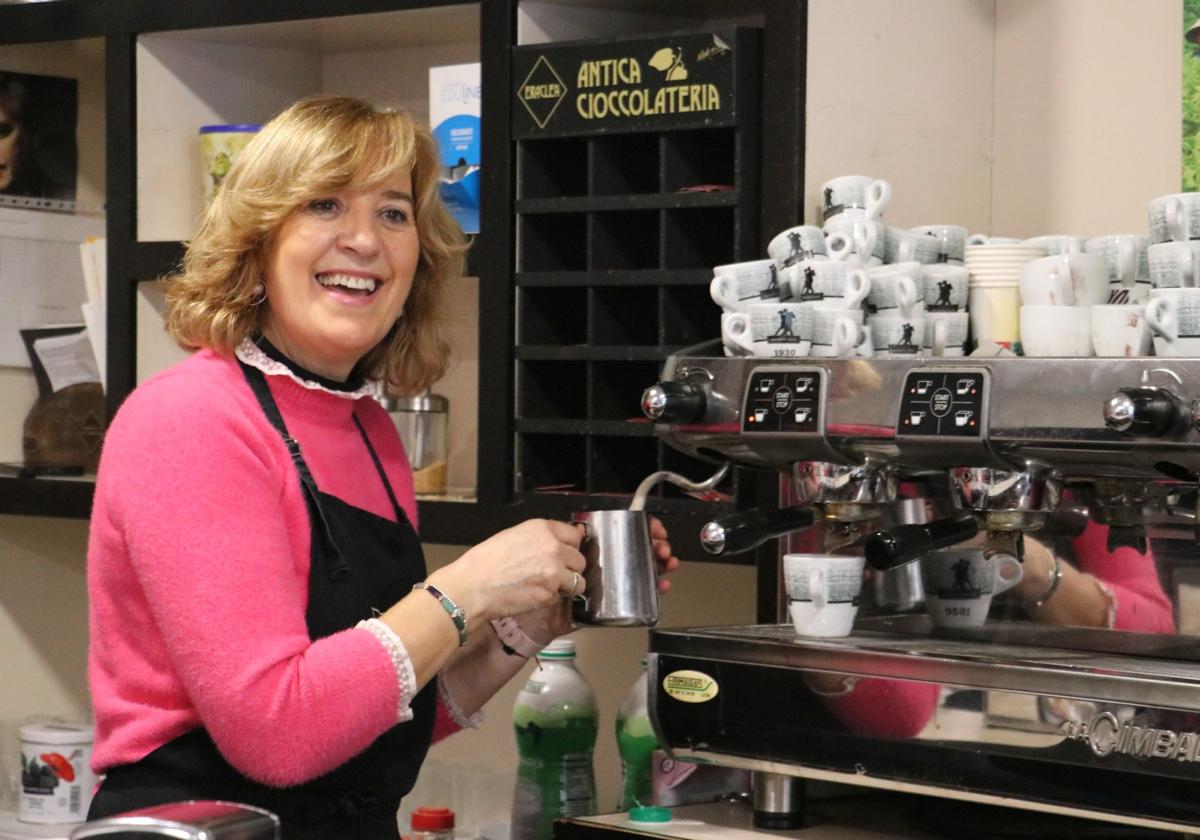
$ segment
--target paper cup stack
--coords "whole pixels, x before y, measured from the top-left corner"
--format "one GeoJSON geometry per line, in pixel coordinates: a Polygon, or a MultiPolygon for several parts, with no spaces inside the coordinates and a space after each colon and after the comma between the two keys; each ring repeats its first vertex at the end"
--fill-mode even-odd
{"type": "Polygon", "coordinates": [[[1019,339],[1020,288],[1019,283],[1022,266],[1029,261],[1045,256],[1043,249],[1022,244],[981,244],[967,246],[965,250],[965,264],[969,273],[969,308],[972,334],[977,342],[991,341],[1016,352],[1019,339]]]}

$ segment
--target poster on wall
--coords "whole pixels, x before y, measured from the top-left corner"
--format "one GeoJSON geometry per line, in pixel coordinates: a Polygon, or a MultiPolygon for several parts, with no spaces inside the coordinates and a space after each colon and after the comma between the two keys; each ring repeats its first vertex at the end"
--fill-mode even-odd
{"type": "Polygon", "coordinates": [[[74,79],[14,72],[0,69],[0,204],[36,209],[43,206],[59,209],[53,202],[74,202],[76,195],[77,163],[76,127],[78,111],[78,82],[74,79]],[[48,200],[44,206],[38,200],[48,200]]]}
{"type": "Polygon", "coordinates": [[[1181,41],[1183,50],[1182,119],[1182,191],[1200,191],[1200,91],[1200,44],[1192,39],[1200,40],[1200,0],[1183,0],[1183,29],[1184,37],[1181,41]]]}

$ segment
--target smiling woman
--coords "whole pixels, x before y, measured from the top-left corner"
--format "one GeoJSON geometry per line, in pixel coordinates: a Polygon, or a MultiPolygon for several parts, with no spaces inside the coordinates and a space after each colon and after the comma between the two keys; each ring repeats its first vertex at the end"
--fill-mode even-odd
{"type": "MultiPolygon", "coordinates": [[[[385,380],[392,392],[417,393],[442,373],[448,350],[443,335],[446,284],[461,269],[464,239],[437,198],[438,161],[431,137],[405,115],[348,98],[322,97],[301,101],[271,121],[240,153],[188,250],[182,274],[167,280],[170,329],[183,345],[200,349],[191,358],[140,385],[124,403],[109,427],[99,469],[89,538],[90,682],[96,725],[93,765],[105,778],[89,812],[92,818],[175,800],[215,798],[258,805],[280,815],[287,838],[397,838],[398,801],[410,790],[431,740],[475,722],[475,713],[542,645],[571,630],[569,604],[584,566],[579,531],[567,524],[536,519],[499,533],[427,577],[418,536],[411,470],[392,421],[372,395],[375,380],[385,380]]],[[[651,527],[663,571],[676,566],[660,522],[651,527]]]]}
{"type": "MultiPolygon", "coordinates": [[[[376,110],[369,104],[348,98],[325,97],[302,101],[268,124],[240,154],[189,247],[182,275],[168,279],[169,329],[186,347],[211,347],[228,353],[252,333],[309,344],[316,341],[295,318],[329,315],[364,342],[375,318],[390,314],[385,331],[373,338],[336,380],[351,374],[382,379],[398,393],[419,393],[441,375],[446,365],[447,284],[461,273],[465,248],[463,236],[437,197],[439,156],[432,138],[402,112],[376,110]],[[372,279],[386,288],[352,304],[347,293],[318,296],[313,286],[348,288],[349,282],[330,283],[335,268],[341,276],[372,279]]],[[[348,352],[359,344],[343,333],[338,346],[348,352]]],[[[293,361],[316,363],[303,354],[293,361]]]]}

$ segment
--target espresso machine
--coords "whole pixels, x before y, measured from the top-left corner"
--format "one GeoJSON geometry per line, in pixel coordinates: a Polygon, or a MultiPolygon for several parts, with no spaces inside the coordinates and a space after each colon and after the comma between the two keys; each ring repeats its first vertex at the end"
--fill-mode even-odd
{"type": "Polygon", "coordinates": [[[1200,358],[1023,358],[1013,357],[794,359],[725,356],[715,341],[673,355],[642,401],[662,440],[689,455],[779,472],[781,509],[741,512],[715,519],[701,533],[704,547],[719,557],[780,537],[780,554],[807,529],[809,551],[862,552],[877,571],[909,568],[925,552],[974,538],[987,550],[1023,559],[1028,536],[1050,543],[1079,533],[1089,519],[1108,526],[1108,546],[1152,551],[1159,583],[1171,602],[1173,634],[1039,624],[1000,596],[986,624],[968,628],[935,627],[923,610],[861,610],[849,637],[801,637],[786,619],[786,595],[778,584],[775,622],[746,626],[654,630],[650,638],[650,713],[661,744],[674,758],[751,770],[757,774],[833,782],[1172,831],[1200,832],[1200,598],[1196,522],[1200,457],[1200,358]],[[895,686],[875,725],[849,722],[810,688],[814,673],[895,686]],[[897,708],[914,696],[937,698],[925,711],[897,708]],[[917,504],[921,517],[897,518],[897,507],[917,504]],[[912,722],[908,732],[885,723],[902,719],[912,722]]]}

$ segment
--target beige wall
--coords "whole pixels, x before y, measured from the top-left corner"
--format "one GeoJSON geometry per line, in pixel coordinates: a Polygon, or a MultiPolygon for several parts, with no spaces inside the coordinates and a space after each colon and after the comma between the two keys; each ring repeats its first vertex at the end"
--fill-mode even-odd
{"type": "Polygon", "coordinates": [[[1001,235],[1147,233],[1146,204],[1152,197],[1181,190],[1181,3],[1176,0],[997,0],[995,126],[992,213],[994,232],[1001,235]]]}
{"type": "Polygon", "coordinates": [[[1181,5],[1169,0],[810,0],[805,208],[809,220],[817,219],[820,184],[838,174],[868,174],[891,181],[895,192],[884,221],[899,226],[940,223],[963,224],[972,231],[1023,237],[1046,233],[1093,235],[1146,231],[1145,204],[1156,195],[1178,191],[1180,179],[1181,5]]]}
{"type": "Polygon", "coordinates": [[[963,224],[974,230],[988,225],[989,157],[992,123],[991,90],[993,67],[993,0],[809,0],[805,220],[819,224],[820,185],[840,174],[865,174],[890,181],[894,196],[884,218],[891,225],[963,224]]]}

